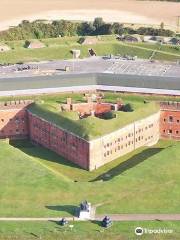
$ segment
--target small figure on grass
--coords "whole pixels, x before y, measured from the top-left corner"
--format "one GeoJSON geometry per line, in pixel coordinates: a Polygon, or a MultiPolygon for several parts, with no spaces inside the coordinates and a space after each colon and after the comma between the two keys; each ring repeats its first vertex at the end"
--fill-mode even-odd
{"type": "Polygon", "coordinates": [[[112,226],[112,220],[109,218],[111,217],[105,216],[103,220],[102,221],[102,225],[103,227],[108,228],[112,226]]]}

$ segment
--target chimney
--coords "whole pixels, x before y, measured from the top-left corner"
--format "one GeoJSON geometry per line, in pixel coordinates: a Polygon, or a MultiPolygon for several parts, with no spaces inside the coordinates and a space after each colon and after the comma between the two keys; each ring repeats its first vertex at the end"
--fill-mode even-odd
{"type": "Polygon", "coordinates": [[[71,98],[67,98],[67,104],[70,105],[72,104],[72,99],[71,98]]]}
{"type": "Polygon", "coordinates": [[[92,98],[91,97],[87,97],[87,103],[92,103],[92,98]]]}
{"type": "Polygon", "coordinates": [[[95,116],[95,111],[93,109],[91,112],[91,116],[95,117],[93,116],[95,116]]]}
{"type": "Polygon", "coordinates": [[[117,111],[118,111],[118,104],[114,104],[114,110],[117,111]]]}

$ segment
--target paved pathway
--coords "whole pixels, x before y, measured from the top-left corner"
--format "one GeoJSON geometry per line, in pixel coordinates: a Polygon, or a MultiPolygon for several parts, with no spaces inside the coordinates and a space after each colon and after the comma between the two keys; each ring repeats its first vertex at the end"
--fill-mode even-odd
{"type": "MultiPolygon", "coordinates": [[[[180,214],[106,214],[114,221],[153,221],[157,220],[162,221],[180,221],[180,214]]],[[[3,217],[5,218],[0,218],[0,221],[59,221],[62,217],[56,217],[42,218],[44,217],[38,218],[25,218],[7,217],[3,217]]],[[[105,214],[103,215],[96,215],[96,216],[91,218],[90,220],[101,220],[104,218],[105,214]]],[[[65,218],[69,221],[82,221],[82,220],[76,217],[67,217],[65,218]]]]}
{"type": "MultiPolygon", "coordinates": [[[[44,217],[39,218],[31,217],[33,218],[29,217],[2,217],[4,218],[0,218],[0,221],[58,221],[63,217],[48,217],[50,218],[46,217],[48,218],[44,217]]],[[[71,221],[78,221],[79,219],[75,217],[66,217],[66,220],[71,221]]]]}
{"type": "MultiPolygon", "coordinates": [[[[148,221],[154,220],[165,221],[180,221],[180,214],[109,214],[111,215],[107,215],[114,221],[148,221]]],[[[101,219],[105,216],[103,215],[96,215],[96,220],[103,220],[101,219]]]]}

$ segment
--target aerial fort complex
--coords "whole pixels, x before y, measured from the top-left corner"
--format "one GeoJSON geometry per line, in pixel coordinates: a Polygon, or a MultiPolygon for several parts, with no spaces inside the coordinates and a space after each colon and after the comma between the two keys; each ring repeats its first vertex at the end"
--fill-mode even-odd
{"type": "Polygon", "coordinates": [[[0,103],[0,138],[19,139],[29,138],[34,144],[38,144],[53,151],[83,168],[91,171],[125,154],[143,146],[150,146],[156,143],[161,138],[180,140],[180,133],[179,129],[180,119],[180,104],[175,102],[148,103],[144,102],[143,108],[149,108],[153,107],[153,111],[149,111],[146,115],[143,115],[135,119],[133,114],[139,109],[132,110],[131,107],[124,103],[119,99],[114,103],[105,102],[102,97],[87,96],[85,102],[79,102],[73,103],[73,98],[67,98],[67,103],[58,104],[57,112],[49,110],[45,103],[36,103],[30,100],[25,100],[6,102],[0,103]],[[105,122],[106,129],[97,126],[101,121],[105,122]],[[126,124],[123,124],[123,118],[126,118],[126,124]],[[129,115],[131,119],[128,121],[129,115]]]}

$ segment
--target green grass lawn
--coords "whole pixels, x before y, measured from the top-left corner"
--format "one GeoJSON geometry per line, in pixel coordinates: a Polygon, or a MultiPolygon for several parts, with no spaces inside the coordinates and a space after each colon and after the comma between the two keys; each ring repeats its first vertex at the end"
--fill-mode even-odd
{"type": "Polygon", "coordinates": [[[14,63],[21,62],[38,61],[47,60],[68,59],[72,58],[71,50],[76,48],[81,50],[81,58],[88,57],[88,48],[91,47],[96,51],[97,55],[104,55],[109,54],[118,55],[116,54],[124,55],[128,55],[137,56],[140,58],[148,59],[151,56],[153,51],[156,49],[161,51],[155,57],[155,59],[160,60],[176,61],[180,59],[180,53],[179,48],[176,49],[172,47],[168,46],[161,46],[161,49],[158,44],[140,43],[125,44],[117,41],[113,35],[111,36],[101,36],[101,39],[98,44],[94,45],[87,46],[79,44],[79,37],[70,37],[46,39],[40,40],[45,43],[46,47],[42,49],[25,49],[24,47],[25,41],[10,41],[5,43],[11,47],[12,51],[1,53],[0,56],[0,63],[14,63]]]}
{"type": "MultiPolygon", "coordinates": [[[[84,100],[82,94],[76,93],[58,93],[56,94],[49,94],[26,96],[16,96],[4,97],[0,97],[0,101],[10,101],[30,99],[39,102],[43,101],[48,104],[56,107],[61,103],[66,103],[66,101],[67,97],[71,97],[76,102],[84,102],[84,100]]],[[[118,93],[106,92],[105,94],[104,92],[105,100],[105,101],[110,102],[118,101],[117,100],[117,98],[121,98],[124,102],[143,102],[144,100],[153,101],[180,101],[180,97],[166,96],[145,95],[141,95],[129,93],[118,93]]]]}
{"type": "Polygon", "coordinates": [[[111,239],[116,240],[139,240],[137,239],[146,240],[166,240],[179,239],[180,235],[180,222],[160,222],[156,221],[154,222],[148,221],[150,222],[114,222],[112,227],[108,229],[103,229],[98,222],[75,222],[69,223],[74,225],[72,232],[69,227],[62,227],[57,224],[52,222],[38,223],[27,223],[23,222],[19,223],[5,222],[1,222],[0,229],[0,240],[8,240],[12,239],[25,240],[35,239],[52,240],[100,240],[107,240],[111,239]],[[145,234],[142,236],[136,236],[134,232],[136,227],[139,227],[151,229],[172,229],[174,233],[170,234],[145,234]]]}
{"type": "MultiPolygon", "coordinates": [[[[29,111],[46,120],[50,121],[71,132],[87,140],[90,140],[104,135],[116,130],[137,120],[142,119],[154,113],[158,112],[159,108],[158,104],[155,102],[149,102],[145,104],[140,98],[138,101],[129,101],[126,103],[130,103],[133,109],[133,112],[114,111],[114,114],[116,114],[115,118],[107,120],[91,116],[87,118],[81,119],[78,118],[78,114],[75,112],[60,112],[60,101],[51,102],[35,103],[29,107],[29,111]],[[108,128],[106,127],[108,123],[108,128]]],[[[112,102],[116,102],[114,98],[108,100],[112,102]]],[[[83,101],[82,97],[80,101],[83,101]]],[[[106,101],[106,99],[103,100],[106,101]]]]}
{"type": "Polygon", "coordinates": [[[98,204],[97,212],[102,214],[109,213],[180,213],[180,192],[179,188],[180,180],[179,160],[180,150],[180,142],[161,141],[157,145],[150,148],[141,148],[114,161],[92,172],[88,172],[72,164],[56,154],[50,151],[40,147],[34,146],[27,142],[9,145],[7,142],[0,141],[0,180],[1,184],[0,193],[0,216],[38,217],[49,216],[68,216],[74,214],[75,208],[83,199],[87,199],[95,205],[98,204]],[[107,172],[109,177],[107,178],[107,172]]]}

